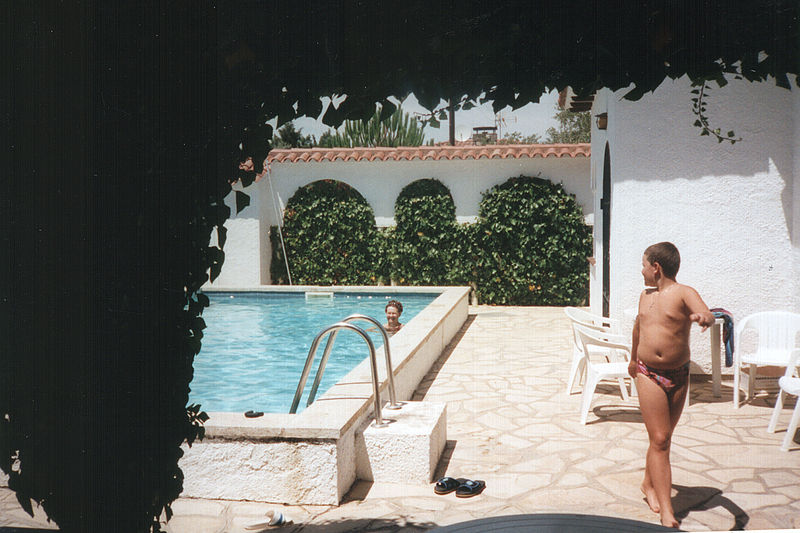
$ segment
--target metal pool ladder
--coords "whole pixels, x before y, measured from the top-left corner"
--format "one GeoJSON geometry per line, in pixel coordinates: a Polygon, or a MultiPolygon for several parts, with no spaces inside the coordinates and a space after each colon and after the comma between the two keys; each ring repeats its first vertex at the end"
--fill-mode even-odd
{"type": "Polygon", "coordinates": [[[374,344],[368,334],[361,328],[350,323],[357,320],[367,321],[378,327],[383,337],[389,388],[390,402],[386,409],[400,409],[401,405],[396,400],[390,349],[389,336],[382,324],[374,318],[361,314],[352,314],[341,321],[325,328],[314,338],[289,412],[296,413],[318,346],[326,334],[330,334],[316,373],[315,379],[307,403],[307,407],[314,401],[325,367],[339,330],[348,329],[356,332],[366,341],[369,351],[372,381],[374,395],[375,425],[382,428],[389,424],[382,419],[376,356],[374,344]]]}

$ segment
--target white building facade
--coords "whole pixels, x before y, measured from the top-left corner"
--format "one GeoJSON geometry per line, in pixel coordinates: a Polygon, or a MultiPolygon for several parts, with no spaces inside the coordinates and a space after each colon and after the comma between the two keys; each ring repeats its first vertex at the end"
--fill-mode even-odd
{"type": "MultiPolygon", "coordinates": [[[[271,250],[267,230],[279,223],[283,208],[298,188],[318,180],[331,179],[343,182],[355,188],[373,208],[377,227],[394,225],[394,204],[402,189],[416,180],[428,178],[437,179],[449,188],[455,204],[457,221],[464,223],[476,221],[482,193],[494,186],[521,175],[542,177],[563,185],[567,192],[575,195],[588,223],[592,222],[594,216],[592,191],[589,185],[590,144],[573,145],[507,145],[397,148],[316,149],[273,150],[269,157],[269,172],[243,191],[251,197],[250,206],[226,221],[225,261],[220,275],[212,286],[231,287],[248,287],[270,284],[270,266],[271,250]]],[[[228,199],[234,214],[233,193],[228,199]]]]}
{"type": "MultiPolygon", "coordinates": [[[[625,317],[625,311],[636,307],[642,287],[641,258],[646,246],[661,241],[672,241],[681,253],[682,263],[677,279],[696,288],[710,308],[723,307],[739,318],[761,310],[785,310],[800,312],[800,90],[779,89],[773,82],[755,83],[733,80],[723,88],[713,87],[705,102],[711,127],[734,131],[739,143],[719,142],[712,136],[701,136],[692,107],[690,83],[685,79],[664,81],[658,89],[634,103],[621,98],[627,91],[599,91],[592,105],[593,117],[607,112],[607,130],[593,125],[591,179],[595,212],[594,239],[597,262],[591,270],[591,308],[600,314],[606,306],[611,316],[625,317]]],[[[704,371],[710,368],[708,340],[695,333],[692,346],[704,371]]]]}

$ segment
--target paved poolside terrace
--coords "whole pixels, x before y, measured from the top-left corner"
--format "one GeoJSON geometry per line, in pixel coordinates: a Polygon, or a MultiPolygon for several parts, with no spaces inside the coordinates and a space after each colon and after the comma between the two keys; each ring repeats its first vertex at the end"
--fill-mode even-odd
{"type": "MultiPolygon", "coordinates": [[[[476,519],[534,513],[577,513],[631,519],[657,524],[659,518],[648,509],[639,490],[648,438],[635,400],[622,401],[617,384],[599,385],[586,426],[579,424],[580,392],[566,393],[566,380],[572,353],[570,326],[561,308],[544,308],[471,306],[468,320],[417,389],[414,399],[447,402],[447,444],[436,474],[486,480],[487,488],[481,495],[466,499],[434,495],[433,483],[410,485],[356,482],[340,506],[291,506],[235,501],[180,499],[173,504],[174,517],[163,528],[170,533],[240,533],[249,525],[265,521],[267,510],[280,510],[294,521],[274,531],[314,533],[347,531],[416,532],[476,519]]],[[[764,393],[734,411],[731,400],[731,378],[723,378],[721,398],[713,398],[710,379],[693,375],[690,402],[674,435],[672,449],[674,506],[684,530],[695,531],[800,529],[800,436],[788,453],[779,451],[794,401],[789,398],[775,434],[765,432],[775,397],[764,393]]],[[[40,510],[33,519],[20,509],[12,492],[0,488],[0,532],[3,527],[50,528],[40,510]]]]}

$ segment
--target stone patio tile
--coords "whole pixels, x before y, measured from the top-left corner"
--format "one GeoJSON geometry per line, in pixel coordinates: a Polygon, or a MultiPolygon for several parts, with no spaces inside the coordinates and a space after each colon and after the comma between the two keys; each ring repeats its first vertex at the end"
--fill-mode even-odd
{"type": "Polygon", "coordinates": [[[524,439],[510,434],[502,434],[499,439],[499,444],[504,447],[510,447],[516,449],[521,449],[528,448],[534,444],[528,439],[524,439]]]}
{"type": "MultiPolygon", "coordinates": [[[[763,446],[746,443],[743,443],[736,446],[730,446],[726,448],[720,448],[712,446],[701,446],[695,449],[695,451],[709,457],[719,457],[720,461],[724,459],[726,463],[740,464],[737,458],[748,457],[747,466],[758,468],[785,468],[792,464],[792,461],[787,462],[787,456],[772,446],[763,446]]],[[[795,465],[800,467],[800,454],[797,454],[797,458],[792,458],[795,465]]]]}
{"type": "Polygon", "coordinates": [[[736,520],[734,516],[728,511],[722,507],[718,506],[710,509],[696,510],[690,511],[688,515],[681,520],[681,529],[688,531],[725,531],[730,530],[734,527],[736,520]]]}
{"type": "Polygon", "coordinates": [[[746,467],[738,468],[720,468],[713,468],[705,471],[704,474],[708,476],[712,481],[715,480],[728,485],[731,481],[739,479],[752,479],[755,474],[755,469],[746,467]]]}
{"type": "MultiPolygon", "coordinates": [[[[176,515],[168,522],[162,526],[163,530],[167,533],[220,533],[226,530],[226,520],[222,517],[217,517],[190,515],[176,515]]],[[[231,532],[236,531],[242,531],[233,529],[231,532]]]]}
{"type": "Polygon", "coordinates": [[[644,475],[644,467],[640,470],[615,473],[611,473],[598,477],[596,481],[596,487],[605,489],[609,494],[614,494],[619,498],[623,499],[629,502],[643,502],[643,495],[639,489],[644,475]]]}
{"type": "Polygon", "coordinates": [[[48,529],[57,529],[57,525],[53,521],[48,522],[46,513],[40,506],[33,504],[34,517],[32,517],[20,507],[15,496],[11,497],[13,498],[5,500],[0,515],[0,526],[48,529]]]}
{"type": "Polygon", "coordinates": [[[180,498],[171,505],[172,510],[174,514],[182,514],[220,516],[224,514],[226,506],[230,503],[225,501],[188,498],[180,498]]]}
{"type": "Polygon", "coordinates": [[[608,470],[617,463],[615,462],[603,457],[593,457],[584,461],[576,461],[571,464],[572,468],[580,470],[587,473],[588,475],[597,476],[601,472],[608,470]]]}
{"type": "Polygon", "coordinates": [[[564,470],[566,463],[558,457],[542,457],[534,459],[508,466],[508,471],[513,472],[542,473],[559,473],[564,470]]]}
{"type": "Polygon", "coordinates": [[[738,481],[731,484],[731,490],[735,492],[758,493],[764,491],[765,487],[760,483],[756,481],[738,481]]]}
{"type": "Polygon", "coordinates": [[[578,473],[566,473],[565,475],[561,476],[557,483],[557,486],[564,487],[576,487],[584,485],[588,482],[588,478],[584,474],[578,473]]]}
{"type": "Polygon", "coordinates": [[[725,491],[724,496],[744,509],[760,507],[777,506],[783,506],[790,502],[789,498],[782,494],[773,493],[769,494],[738,493],[730,491],[725,491]]]}
{"type": "Polygon", "coordinates": [[[523,499],[523,502],[532,504],[536,508],[545,507],[562,508],[566,507],[574,510],[581,509],[584,514],[604,514],[600,510],[614,499],[612,496],[606,493],[596,489],[588,487],[577,487],[566,489],[558,488],[538,491],[531,495],[523,499]]]}
{"type": "Polygon", "coordinates": [[[488,413],[476,418],[475,422],[489,428],[506,431],[504,430],[514,429],[516,426],[511,420],[496,413],[488,413]]]}
{"type": "Polygon", "coordinates": [[[441,495],[436,495],[425,498],[420,497],[406,498],[402,498],[402,508],[411,508],[432,511],[442,511],[448,507],[448,502],[444,501],[441,495]]]}
{"type": "Polygon", "coordinates": [[[513,500],[521,494],[522,494],[545,487],[551,483],[552,477],[547,474],[534,473],[536,474],[500,474],[485,476],[487,487],[484,492],[490,496],[507,500],[513,500]]]}

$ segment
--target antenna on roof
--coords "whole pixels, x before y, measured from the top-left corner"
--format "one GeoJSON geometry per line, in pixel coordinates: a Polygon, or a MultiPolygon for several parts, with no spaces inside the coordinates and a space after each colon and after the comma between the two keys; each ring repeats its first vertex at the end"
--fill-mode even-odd
{"type": "Polygon", "coordinates": [[[502,111],[495,114],[495,125],[497,129],[497,138],[502,140],[502,131],[503,127],[507,127],[509,123],[513,123],[517,122],[517,117],[513,115],[507,118],[502,115],[502,111]]]}

